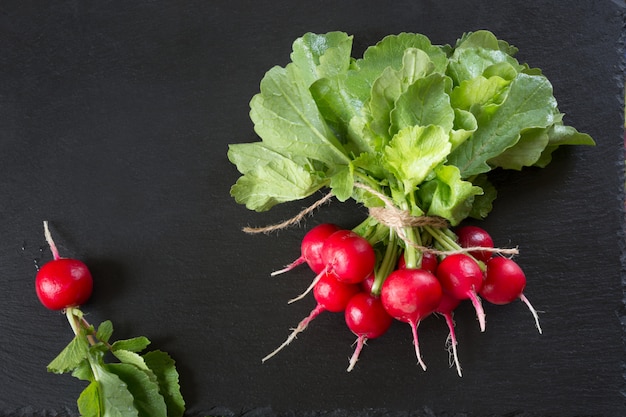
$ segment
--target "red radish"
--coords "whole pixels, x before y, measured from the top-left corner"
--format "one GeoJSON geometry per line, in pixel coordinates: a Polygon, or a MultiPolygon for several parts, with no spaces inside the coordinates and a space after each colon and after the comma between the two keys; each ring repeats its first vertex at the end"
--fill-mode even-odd
{"type": "Polygon", "coordinates": [[[78,307],[87,301],[91,297],[93,286],[93,281],[92,276],[87,266],[80,260],[65,258],[61,258],[50,234],[47,222],[44,222],[45,236],[48,243],[53,254],[53,260],[48,262],[41,267],[36,275],[35,284],[37,296],[42,304],[49,309],[54,310],[60,310],[71,307],[78,307]]]}
{"type": "Polygon", "coordinates": [[[461,378],[462,374],[460,364],[458,359],[457,346],[457,341],[455,331],[455,326],[453,318],[454,311],[460,303],[460,300],[453,297],[444,291],[442,295],[442,298],[440,303],[435,312],[444,316],[449,330],[449,338],[452,351],[453,361],[456,367],[458,374],[461,378]]]}
{"type": "Polygon", "coordinates": [[[361,282],[365,279],[373,272],[376,261],[376,256],[373,248],[367,240],[354,232],[349,230],[340,230],[329,236],[324,242],[321,253],[323,261],[327,268],[335,273],[338,280],[349,283],[357,283],[361,282]]]}
{"type": "Polygon", "coordinates": [[[290,303],[302,299],[316,284],[320,277],[326,273],[332,272],[338,280],[346,283],[355,284],[364,281],[374,270],[376,262],[376,254],[371,244],[364,238],[350,230],[339,230],[328,237],[324,242],[321,253],[321,257],[325,266],[321,272],[316,276],[309,287],[299,296],[289,301],[290,303]]]}
{"type": "Polygon", "coordinates": [[[316,226],[306,233],[301,243],[301,256],[281,270],[275,271],[270,275],[275,276],[287,272],[306,262],[311,269],[317,274],[321,272],[325,266],[321,257],[321,251],[324,240],[336,231],[340,230],[339,226],[327,223],[316,226]]]}
{"type": "Polygon", "coordinates": [[[442,288],[436,277],[428,271],[420,269],[401,269],[393,272],[387,277],[381,288],[381,300],[386,311],[393,317],[398,320],[409,324],[412,330],[416,356],[421,367],[426,371],[426,366],[421,357],[419,346],[417,329],[421,321],[435,311],[441,302],[442,294],[442,288]]]}
{"type": "MultiPolygon", "coordinates": [[[[427,251],[422,252],[422,256],[420,269],[424,269],[435,274],[438,263],[437,257],[434,253],[427,251]]],[[[398,263],[397,269],[405,269],[406,265],[405,256],[400,256],[398,263]]]]}
{"type": "Polygon", "coordinates": [[[279,347],[262,359],[262,363],[272,357],[294,340],[299,333],[303,332],[311,321],[324,311],[334,312],[338,313],[344,311],[351,298],[361,290],[359,284],[351,284],[343,282],[337,280],[335,274],[331,272],[327,272],[320,275],[320,278],[312,290],[317,303],[316,307],[312,310],[308,316],[302,320],[285,341],[279,347]]]}
{"type": "MultiPolygon", "coordinates": [[[[484,229],[477,226],[468,225],[461,227],[455,231],[459,241],[459,245],[464,248],[472,248],[476,247],[489,248],[494,248],[494,243],[489,233],[484,229]]],[[[477,250],[469,252],[473,257],[481,261],[486,262],[492,257],[493,253],[492,251],[484,250],[477,250]]]]}
{"type": "Polygon", "coordinates": [[[475,260],[470,256],[463,254],[452,254],[444,258],[439,264],[436,275],[445,291],[458,300],[470,299],[475,308],[481,331],[485,331],[485,316],[481,301],[477,294],[481,290],[483,283],[483,272],[475,260]]]}
{"type": "Polygon", "coordinates": [[[484,299],[493,304],[502,305],[510,303],[516,299],[520,299],[527,305],[533,316],[539,333],[542,333],[537,312],[523,293],[526,285],[526,278],[522,269],[516,262],[511,259],[497,256],[487,262],[487,267],[485,279],[480,294],[484,299]]]}
{"type": "Polygon", "coordinates": [[[357,337],[357,345],[349,363],[348,372],[352,370],[358,360],[361,351],[365,343],[369,339],[373,339],[381,336],[389,329],[394,319],[386,312],[380,298],[364,292],[361,292],[354,295],[350,300],[345,310],[345,320],[348,327],[357,337]]]}
{"type": "Polygon", "coordinates": [[[360,285],[363,291],[367,293],[371,294],[375,282],[376,276],[376,275],[373,271],[367,278],[360,283],[360,285]]]}

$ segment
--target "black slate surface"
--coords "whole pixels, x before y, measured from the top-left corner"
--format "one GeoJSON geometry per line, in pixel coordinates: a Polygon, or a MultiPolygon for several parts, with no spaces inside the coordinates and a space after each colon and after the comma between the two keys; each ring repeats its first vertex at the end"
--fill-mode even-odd
{"type": "Polygon", "coordinates": [[[428,416],[625,416],[622,265],[623,235],[623,49],[624,5],[622,1],[360,1],[256,2],[243,0],[170,2],[141,0],[132,2],[1,2],[0,13],[0,416],[76,416],[76,399],[85,384],[69,376],[48,374],[45,366],[72,337],[64,316],[41,308],[32,289],[36,265],[48,259],[41,222],[47,218],[63,255],[83,258],[94,271],[95,295],[83,309],[92,323],[111,318],[116,327],[115,339],[143,335],[176,358],[189,416],[428,416]],[[313,306],[310,300],[288,306],[285,302],[304,287],[312,276],[303,269],[273,280],[268,273],[295,258],[305,228],[329,220],[348,227],[362,219],[363,211],[354,205],[329,204],[299,227],[270,236],[248,236],[239,231],[243,225],[264,225],[289,217],[310,201],[282,206],[259,215],[233,203],[228,190],[239,175],[226,158],[227,143],[256,141],[248,115],[248,103],[267,68],[287,62],[292,40],[306,32],[345,31],[355,36],[355,54],[388,34],[406,31],[423,33],[439,44],[454,42],[463,32],[485,28],[520,48],[519,58],[545,70],[567,122],[596,138],[597,147],[560,150],[549,168],[495,176],[501,194],[485,224],[500,246],[520,246],[519,260],[530,278],[526,294],[540,311],[544,334],[540,336],[522,303],[496,308],[487,305],[488,331],[480,335],[470,308],[463,307],[456,316],[464,378],[449,368],[444,343],[447,331],[442,320],[428,319],[421,326],[422,351],[430,368],[424,373],[416,366],[408,327],[398,324],[382,339],[370,342],[352,374],[345,371],[354,338],[343,326],[341,315],[323,314],[291,346],[265,365],[260,361],[313,306]]]}

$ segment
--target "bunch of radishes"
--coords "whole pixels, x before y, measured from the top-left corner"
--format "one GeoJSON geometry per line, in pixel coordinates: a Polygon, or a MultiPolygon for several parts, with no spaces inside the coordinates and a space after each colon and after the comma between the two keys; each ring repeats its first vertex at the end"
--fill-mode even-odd
{"type": "Polygon", "coordinates": [[[494,304],[506,304],[520,298],[534,315],[537,328],[541,332],[537,313],[523,293],[527,279],[519,265],[509,257],[501,256],[494,248],[493,240],[485,230],[476,226],[463,226],[453,231],[449,229],[439,232],[428,231],[439,240],[427,247],[402,251],[403,245],[393,231],[387,228],[358,227],[353,230],[345,230],[333,224],[324,223],[312,228],[304,237],[301,244],[301,256],[285,268],[275,272],[271,275],[282,274],[305,262],[316,275],[312,283],[304,293],[289,302],[299,300],[312,290],[317,305],[306,318],[301,321],[284,343],[262,360],[265,361],[276,354],[302,332],[314,318],[324,311],[344,313],[347,326],[357,337],[356,348],[349,362],[348,372],[353,369],[366,340],[382,336],[389,329],[394,319],[410,324],[418,362],[425,371],[426,366],[420,353],[418,339],[418,327],[421,321],[433,314],[443,314],[449,328],[453,359],[459,376],[462,376],[456,348],[457,343],[454,330],[453,312],[463,300],[470,300],[475,308],[481,331],[485,331],[485,316],[480,298],[494,304]],[[405,252],[413,255],[405,258],[405,252]]]}

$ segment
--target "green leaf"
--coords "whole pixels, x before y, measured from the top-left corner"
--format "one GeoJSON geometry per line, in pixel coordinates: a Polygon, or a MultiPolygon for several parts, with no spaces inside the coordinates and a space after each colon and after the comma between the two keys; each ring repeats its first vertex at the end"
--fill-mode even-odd
{"type": "Polygon", "coordinates": [[[231,188],[231,194],[238,203],[243,203],[249,209],[261,212],[268,210],[276,204],[301,199],[312,194],[324,185],[319,178],[315,176],[296,163],[284,157],[278,160],[272,161],[264,165],[258,165],[254,168],[249,169],[245,175],[239,178],[231,188]]]}
{"type": "Polygon", "coordinates": [[[180,391],[179,380],[179,375],[176,369],[174,360],[165,352],[157,350],[146,353],[143,357],[147,365],[153,372],[156,376],[158,380],[161,394],[166,402],[167,408],[167,413],[168,417],[182,417],[185,410],[185,403],[180,391]]]}
{"type": "Polygon", "coordinates": [[[439,125],[430,125],[426,127],[418,126],[410,126],[399,131],[392,139],[384,152],[384,163],[386,167],[403,185],[404,193],[408,195],[413,192],[418,184],[425,180],[435,167],[444,161],[450,150],[451,146],[447,132],[439,125]]]}
{"type": "Polygon", "coordinates": [[[82,392],[79,397],[77,401],[77,406],[80,413],[81,417],[99,417],[104,416],[100,406],[101,401],[99,393],[99,383],[93,380],[82,392]]]}
{"type": "Polygon", "coordinates": [[[256,132],[262,139],[268,147],[289,158],[307,158],[320,161],[330,166],[338,164],[347,164],[349,160],[343,147],[323,119],[307,86],[298,74],[297,67],[293,64],[288,64],[285,68],[275,67],[269,70],[261,81],[261,92],[253,97],[250,104],[251,109],[250,114],[256,132]]]}
{"type": "Polygon", "coordinates": [[[489,159],[497,157],[508,148],[516,144],[520,137],[522,131],[526,129],[547,127],[553,123],[556,101],[552,94],[552,86],[545,77],[520,74],[511,84],[510,91],[506,99],[501,105],[495,106],[487,111],[483,109],[475,115],[478,122],[478,128],[470,139],[458,146],[449,156],[448,163],[458,166],[464,178],[490,171],[490,166],[486,163],[489,159]]]}
{"type": "Polygon", "coordinates": [[[72,376],[76,378],[81,380],[90,382],[94,380],[93,372],[90,366],[89,358],[85,358],[84,360],[80,362],[76,368],[72,372],[72,376]]]}
{"type": "Polygon", "coordinates": [[[102,417],[139,417],[138,412],[134,405],[134,399],[127,386],[115,373],[110,372],[101,364],[92,362],[92,368],[97,385],[98,398],[100,398],[100,403],[102,407],[101,414],[102,417]]]}
{"type": "Polygon", "coordinates": [[[450,87],[450,80],[446,77],[435,73],[423,78],[419,79],[408,87],[406,91],[399,96],[391,113],[391,132],[395,134],[399,131],[407,127],[417,125],[421,126],[436,125],[443,127],[446,132],[450,131],[454,124],[455,115],[454,110],[450,104],[450,99],[447,93],[450,87]]]}
{"type": "Polygon", "coordinates": [[[477,47],[475,48],[465,48],[455,50],[449,62],[447,73],[454,81],[455,85],[459,85],[464,81],[473,79],[484,74],[486,70],[496,64],[506,63],[520,72],[523,68],[516,59],[506,53],[499,50],[494,50],[477,47]]]}
{"type": "MultiPolygon", "coordinates": [[[[263,142],[254,142],[250,143],[230,144],[227,155],[229,159],[243,175],[255,169],[260,165],[265,165],[273,161],[286,159],[283,155],[270,148],[263,142]]],[[[291,157],[290,160],[301,166],[307,166],[309,162],[308,158],[303,158],[291,157]]]]}
{"type": "Polygon", "coordinates": [[[471,112],[456,108],[454,109],[455,115],[453,128],[450,132],[450,141],[452,145],[452,150],[453,150],[470,137],[477,130],[478,126],[477,120],[471,112]]]}
{"type": "Polygon", "coordinates": [[[147,370],[149,369],[146,364],[142,356],[134,351],[119,349],[112,351],[113,354],[120,362],[133,365],[143,370],[147,370]]]}
{"type": "Polygon", "coordinates": [[[451,104],[456,108],[464,110],[470,110],[479,106],[484,106],[488,104],[500,104],[506,97],[510,82],[498,76],[493,76],[488,78],[481,76],[476,77],[465,81],[453,89],[450,95],[451,104]]]}
{"type": "Polygon", "coordinates": [[[506,42],[497,38],[492,32],[485,30],[477,30],[479,31],[465,33],[457,42],[455,49],[457,50],[480,47],[481,48],[495,50],[499,50],[513,57],[519,50],[515,47],[510,45],[506,42]]]}
{"type": "Polygon", "coordinates": [[[491,211],[493,207],[493,203],[497,196],[497,190],[493,184],[488,179],[487,175],[483,174],[480,174],[471,182],[476,186],[480,187],[483,191],[483,193],[475,196],[473,202],[471,210],[468,217],[471,217],[477,219],[484,219],[491,211]]]}
{"type": "Polygon", "coordinates": [[[123,363],[107,364],[106,369],[110,372],[118,376],[126,385],[133,398],[133,403],[137,410],[139,417],[167,417],[167,408],[163,397],[159,392],[159,387],[157,383],[151,379],[147,373],[133,365],[123,363]]]}
{"type": "Polygon", "coordinates": [[[409,33],[401,33],[396,35],[388,35],[375,45],[368,47],[364,53],[362,59],[357,59],[354,65],[358,70],[359,77],[368,85],[367,90],[370,91],[374,81],[378,78],[385,68],[390,67],[397,70],[401,68],[405,51],[409,48],[419,49],[423,51],[428,55],[429,59],[434,65],[434,71],[441,73],[445,71],[447,64],[447,58],[446,53],[441,47],[433,45],[427,37],[421,34],[409,33]]]}
{"type": "Polygon", "coordinates": [[[375,81],[372,88],[371,97],[369,104],[371,119],[371,129],[378,135],[387,140],[383,144],[390,139],[390,128],[391,124],[390,115],[399,96],[408,89],[408,87],[434,70],[434,65],[430,60],[429,56],[422,50],[415,48],[408,48],[404,54],[402,67],[398,70],[388,67],[384,69],[382,73],[375,81]]]}
{"type": "Polygon", "coordinates": [[[578,145],[595,146],[595,141],[587,134],[578,132],[576,129],[570,126],[566,126],[561,123],[556,123],[547,130],[548,138],[548,144],[541,154],[540,158],[536,161],[534,165],[542,168],[548,165],[552,159],[552,153],[562,145],[578,145]]]}
{"type": "Polygon", "coordinates": [[[354,183],[353,170],[351,165],[343,167],[339,170],[331,177],[330,186],[333,192],[333,194],[339,201],[343,202],[347,200],[352,196],[354,183]]]}
{"type": "Polygon", "coordinates": [[[99,325],[96,334],[96,338],[102,342],[108,342],[113,332],[113,325],[111,321],[107,320],[106,320],[99,325]]]}
{"type": "Polygon", "coordinates": [[[114,353],[119,350],[124,350],[134,352],[139,352],[145,349],[151,342],[145,337],[142,336],[129,339],[119,340],[113,343],[111,349],[114,353]]]}
{"type": "Polygon", "coordinates": [[[549,139],[546,129],[542,128],[533,128],[522,132],[519,141],[513,146],[505,150],[499,155],[489,160],[488,164],[493,167],[500,167],[506,169],[520,170],[526,166],[531,166],[537,162],[548,143],[549,139]]]}
{"type": "Polygon", "coordinates": [[[352,37],[343,32],[330,32],[325,34],[320,34],[308,33],[296,40],[293,44],[293,51],[291,55],[291,60],[300,70],[301,76],[307,86],[310,86],[315,81],[321,78],[327,78],[347,71],[351,63],[352,37]]]}
{"type": "Polygon", "coordinates": [[[424,183],[419,189],[418,194],[423,208],[427,215],[444,217],[449,221],[452,226],[458,225],[463,219],[467,218],[472,208],[475,196],[483,192],[481,188],[461,179],[460,173],[457,167],[446,165],[440,165],[435,170],[435,178],[424,183]]]}
{"type": "Polygon", "coordinates": [[[324,119],[336,135],[341,139],[346,152],[358,153],[371,150],[370,144],[360,136],[360,129],[357,133],[352,130],[352,126],[353,120],[357,120],[363,117],[362,112],[363,104],[353,96],[348,85],[349,81],[346,74],[340,74],[331,78],[324,78],[317,81],[311,86],[310,91],[324,119]]]}
{"type": "Polygon", "coordinates": [[[78,367],[88,356],[89,348],[89,343],[85,335],[81,332],[73,338],[70,342],[59,354],[59,355],[48,364],[47,369],[50,372],[61,374],[71,371],[78,367]]]}

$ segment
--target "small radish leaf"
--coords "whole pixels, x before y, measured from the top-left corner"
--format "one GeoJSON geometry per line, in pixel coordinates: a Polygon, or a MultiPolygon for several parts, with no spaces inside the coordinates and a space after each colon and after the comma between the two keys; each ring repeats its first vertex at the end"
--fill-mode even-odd
{"type": "Polygon", "coordinates": [[[87,357],[89,349],[89,344],[85,336],[81,333],[74,337],[70,343],[61,351],[59,355],[48,364],[47,368],[49,372],[61,374],[71,371],[78,367],[87,357]]]}
{"type": "Polygon", "coordinates": [[[118,350],[125,350],[133,352],[139,352],[145,349],[151,342],[146,337],[140,336],[135,338],[120,340],[117,341],[112,344],[111,349],[114,352],[118,350]]]}
{"type": "Polygon", "coordinates": [[[179,375],[175,367],[175,361],[165,352],[157,350],[146,353],[143,357],[147,365],[155,374],[159,382],[160,392],[163,396],[167,405],[168,417],[182,417],[185,409],[185,402],[180,392],[179,375]]]}
{"type": "Polygon", "coordinates": [[[108,342],[113,333],[113,325],[111,321],[107,320],[106,320],[99,325],[97,329],[96,335],[97,339],[103,342],[108,342]]]}
{"type": "Polygon", "coordinates": [[[163,397],[159,392],[159,387],[157,382],[153,381],[147,373],[133,365],[123,363],[107,364],[106,369],[113,374],[117,375],[126,385],[133,398],[133,403],[137,410],[140,417],[167,417],[167,412],[166,405],[163,397]]]}

